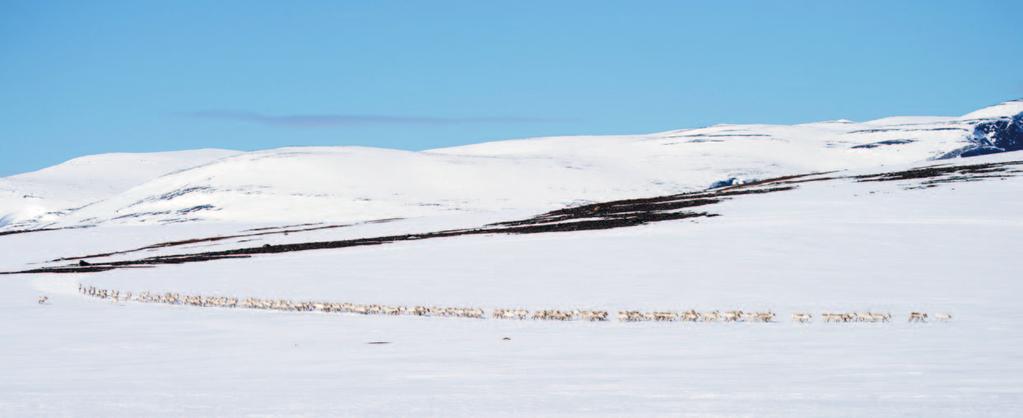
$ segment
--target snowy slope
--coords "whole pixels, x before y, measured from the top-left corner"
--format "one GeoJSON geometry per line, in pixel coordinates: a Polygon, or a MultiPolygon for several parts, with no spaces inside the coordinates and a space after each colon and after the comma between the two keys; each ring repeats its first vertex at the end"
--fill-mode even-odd
{"type": "Polygon", "coordinates": [[[11,223],[10,228],[27,227],[37,227],[60,219],[70,211],[85,205],[111,197],[159,176],[210,162],[237,153],[233,151],[213,149],[188,151],[130,154],[126,153],[106,154],[77,158],[55,166],[29,173],[0,178],[0,228],[11,223]]]}
{"type": "Polygon", "coordinates": [[[340,222],[514,209],[542,211],[578,203],[673,193],[706,188],[718,181],[734,178],[744,180],[806,172],[858,169],[924,162],[975,145],[973,127],[1019,113],[1023,102],[1013,101],[973,112],[962,117],[894,117],[859,123],[842,120],[792,125],[723,125],[642,135],[558,137],[493,142],[418,152],[358,147],[313,147],[276,149],[231,155],[226,151],[202,151],[163,155],[163,162],[143,165],[133,160],[135,174],[121,177],[122,159],[156,159],[155,155],[90,157],[31,174],[1,179],[0,187],[6,194],[1,213],[24,224],[64,226],[204,221],[257,222],[340,222]],[[162,175],[191,165],[196,167],[162,175]]]}
{"type": "MultiPolygon", "coordinates": [[[[1023,176],[1016,175],[919,187],[925,179],[862,183],[851,178],[799,184],[794,190],[735,198],[713,207],[719,217],[599,231],[457,237],[83,274],[0,276],[0,319],[0,370],[0,416],[392,416],[1015,417],[1023,413],[1023,338],[1018,238],[1023,232],[1023,176]],[[75,292],[78,283],[122,290],[383,303],[494,307],[674,310],[717,309],[774,310],[782,317],[777,323],[604,323],[370,316],[120,303],[84,298],[75,292]],[[786,320],[790,312],[889,311],[898,315],[892,324],[799,324],[786,320]],[[953,321],[908,325],[904,316],[911,310],[953,313],[953,321]],[[37,305],[36,296],[51,296],[49,305],[37,305]]],[[[0,255],[12,265],[163,241],[228,232],[229,223],[130,225],[0,236],[0,255]]],[[[449,228],[451,218],[420,218],[315,232],[309,239],[326,239],[324,235],[371,236],[400,230],[449,228]]],[[[944,162],[970,164],[1023,160],[1021,151],[944,162]]],[[[276,244],[305,235],[296,233],[247,245],[276,244]]],[[[234,223],[235,232],[253,227],[234,223]]]]}
{"type": "MultiPolygon", "coordinates": [[[[1023,230],[1023,151],[935,161],[936,157],[977,145],[977,126],[991,146],[1015,143],[1017,106],[1010,102],[961,117],[896,117],[866,122],[830,121],[796,125],[725,125],[644,135],[527,139],[416,152],[350,147],[290,148],[242,153],[226,151],[93,157],[1,181],[10,195],[37,195],[2,200],[4,213],[19,213],[17,227],[97,225],[101,227],[0,234],[0,273],[62,266],[72,274],[0,274],[0,416],[370,416],[1017,417],[1023,415],[1023,343],[1019,243],[1023,230]],[[78,284],[118,290],[362,303],[539,309],[666,310],[772,310],[780,315],[775,323],[603,322],[476,319],[278,311],[114,302],[79,295],[78,284]],[[749,179],[843,170],[699,194],[705,206],[668,209],[716,214],[605,230],[428,236],[434,231],[466,231],[584,202],[655,196],[699,189],[727,178],[749,179]],[[823,323],[821,312],[892,312],[893,323],[823,323]],[[148,264],[149,257],[237,251],[259,249],[241,257],[148,264]],[[906,323],[906,314],[916,310],[954,315],[949,322],[906,323]],[[338,240],[364,240],[366,245],[275,250],[338,240]],[[82,208],[40,216],[21,209],[31,199],[45,209],[82,208]],[[787,319],[795,311],[815,314],[809,325],[787,319]],[[91,268],[118,264],[113,270],[85,273],[91,268]],[[402,242],[379,240],[404,233],[402,242]]],[[[586,220],[601,212],[573,206],[586,220]]]]}
{"type": "Polygon", "coordinates": [[[974,111],[962,116],[962,119],[970,120],[975,119],[986,119],[1012,116],[1023,112],[1023,99],[1017,99],[974,111]]]}

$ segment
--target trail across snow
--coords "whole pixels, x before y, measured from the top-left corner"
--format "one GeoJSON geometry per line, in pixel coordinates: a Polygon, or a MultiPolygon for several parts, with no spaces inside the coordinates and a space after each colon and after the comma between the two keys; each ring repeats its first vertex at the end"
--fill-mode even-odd
{"type": "MultiPolygon", "coordinates": [[[[848,180],[802,184],[797,190],[732,199],[713,207],[722,216],[600,231],[458,237],[104,272],[92,274],[0,276],[0,317],[11,319],[0,322],[0,416],[279,416],[620,416],[1011,417],[1023,414],[1023,309],[1020,304],[1018,237],[1023,235],[1023,176],[906,190],[920,181],[859,183],[848,180]],[[514,321],[348,315],[220,309],[108,302],[77,295],[78,283],[116,289],[416,305],[667,310],[771,309],[785,318],[792,312],[875,310],[900,314],[892,324],[836,324],[814,323],[729,324],[514,321]],[[948,323],[908,324],[904,315],[911,310],[953,313],[948,323]],[[36,296],[50,295],[50,304],[38,305],[36,296]]],[[[0,266],[23,266],[58,256],[130,248],[175,238],[245,230],[264,224],[205,224],[112,226],[0,236],[0,266]]],[[[263,236],[261,243],[380,234],[400,230],[426,231],[485,221],[492,213],[466,216],[426,217],[299,234],[263,236]]],[[[976,162],[1021,159],[1009,153],[972,159],[976,162]]],[[[206,249],[238,245],[234,241],[212,244],[206,249]]]]}

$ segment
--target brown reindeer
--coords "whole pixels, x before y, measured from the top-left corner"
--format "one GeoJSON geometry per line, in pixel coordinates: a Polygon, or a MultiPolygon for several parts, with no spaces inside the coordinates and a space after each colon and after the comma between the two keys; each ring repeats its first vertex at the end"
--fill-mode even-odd
{"type": "Polygon", "coordinates": [[[926,322],[928,315],[927,313],[919,312],[914,311],[910,313],[908,322],[926,322]]]}

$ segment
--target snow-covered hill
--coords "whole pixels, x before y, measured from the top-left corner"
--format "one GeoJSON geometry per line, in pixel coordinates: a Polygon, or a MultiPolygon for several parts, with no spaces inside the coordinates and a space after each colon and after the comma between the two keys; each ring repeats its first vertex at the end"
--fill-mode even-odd
{"type": "Polygon", "coordinates": [[[960,117],[896,117],[867,122],[831,121],[791,126],[725,125],[644,135],[526,139],[416,152],[350,147],[291,148],[241,153],[220,150],[88,157],[38,172],[2,179],[7,227],[0,231],[0,319],[0,416],[615,416],[1014,417],[1023,415],[1023,338],[1019,246],[1023,225],[1023,151],[1017,151],[1023,126],[1023,102],[1010,102],[960,117]],[[334,311],[211,307],[194,299],[186,304],[138,303],[141,294],[174,294],[412,306],[495,308],[606,310],[613,316],[602,322],[477,318],[343,313],[334,311]],[[775,322],[620,321],[614,314],[623,309],[654,312],[747,310],[777,312],[775,322]],[[824,322],[823,312],[892,312],[893,322],[824,322]],[[129,291],[137,298],[119,301],[82,296],[78,285],[129,291]],[[949,322],[906,323],[910,311],[950,314],[949,322]],[[790,320],[796,312],[814,315],[809,324],[790,320]]]}
{"type": "Polygon", "coordinates": [[[982,140],[998,133],[975,134],[980,125],[989,131],[1012,128],[1010,117],[1023,111],[1023,101],[1011,101],[956,117],[894,117],[859,123],[843,120],[791,125],[722,125],[641,135],[561,137],[503,141],[417,152],[358,147],[317,147],[287,148],[241,153],[217,150],[153,154],[122,154],[85,157],[33,173],[0,179],[0,227],[15,229],[132,223],[166,223],[207,220],[245,222],[341,222],[508,209],[547,210],[570,204],[699,190],[726,179],[746,180],[795,173],[869,168],[921,162],[941,157],[974,155],[1007,149],[982,140]]]}
{"type": "Polygon", "coordinates": [[[109,198],[160,176],[204,164],[238,153],[234,151],[214,149],[138,154],[121,153],[96,155],[77,158],[58,165],[33,172],[0,178],[0,227],[37,226],[58,221],[83,206],[109,198]]]}
{"type": "MultiPolygon", "coordinates": [[[[195,416],[476,416],[921,417],[1018,417],[1023,409],[1023,338],[1019,246],[1023,225],[1023,151],[929,163],[927,169],[904,164],[883,175],[871,169],[746,185],[700,196],[721,197],[698,208],[720,215],[604,230],[545,233],[428,236],[428,232],[495,222],[490,212],[351,225],[261,226],[227,223],[145,224],[0,235],[0,272],[74,263],[78,260],[45,261],[89,254],[87,267],[119,262],[115,269],[96,273],[0,275],[0,415],[25,416],[195,416]],[[572,321],[477,319],[284,311],[119,302],[80,296],[77,284],[125,291],[368,303],[529,309],[770,310],[779,314],[773,323],[572,321]],[[263,250],[252,256],[147,265],[143,257],[240,249],[263,250]],[[892,323],[825,323],[821,312],[891,311],[892,323]],[[308,250],[299,243],[377,237],[414,233],[403,241],[308,250]],[[911,310],[954,315],[948,322],[906,323],[911,310]],[[788,320],[793,312],[812,312],[815,320],[805,324],[788,320]],[[724,198],[724,192],[763,191],[724,198]]],[[[644,198],[625,210],[663,208],[644,198]]]]}

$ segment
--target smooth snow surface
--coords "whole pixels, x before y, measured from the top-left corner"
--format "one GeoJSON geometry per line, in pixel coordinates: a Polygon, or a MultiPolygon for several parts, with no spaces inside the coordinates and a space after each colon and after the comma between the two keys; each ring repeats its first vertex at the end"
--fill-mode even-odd
{"type": "MultiPolygon", "coordinates": [[[[0,376],[0,416],[616,416],[1011,417],[1023,415],[1023,308],[1019,305],[1021,260],[1016,256],[1023,231],[1023,176],[910,190],[918,180],[860,184],[847,179],[805,184],[793,191],[739,197],[711,208],[722,216],[601,231],[459,237],[87,274],[0,276],[0,376]],[[775,310],[781,321],[772,324],[604,323],[483,320],[276,312],[117,303],[86,298],[76,293],[78,283],[112,289],[399,304],[542,308],[775,310]],[[824,324],[820,311],[888,310],[897,316],[892,324],[824,324]],[[909,310],[952,313],[948,323],[906,324],[909,310]],[[809,311],[819,316],[812,324],[792,324],[789,313],[809,311]],[[51,298],[47,306],[35,303],[44,294],[51,298]]],[[[226,234],[265,225],[220,223],[206,224],[133,225],[0,236],[0,268],[27,267],[55,257],[130,248],[175,239],[226,234]]],[[[258,237],[258,241],[203,243],[191,251],[440,229],[492,222],[487,216],[469,214],[354,225],[341,229],[258,237]]],[[[957,161],[975,163],[1023,159],[1019,152],[957,161]]]]}
{"type": "Polygon", "coordinates": [[[643,135],[525,139],[416,152],[354,147],[305,147],[246,152],[216,150],[91,156],[32,173],[0,179],[0,273],[74,265],[82,255],[94,264],[224,250],[411,234],[416,240],[181,264],[141,265],[97,273],[0,275],[0,417],[76,416],[381,416],[502,417],[506,416],[877,417],[1023,417],[1023,315],[1020,246],[1023,233],[1023,164],[940,178],[858,183],[852,176],[930,166],[1023,161],[1023,151],[937,161],[931,159],[967,145],[974,125],[1021,112],[1020,102],[1009,102],[959,117],[896,117],[859,123],[843,120],[793,125],[724,125],[643,135]],[[112,302],[79,295],[79,284],[106,289],[377,304],[540,309],[659,310],[772,310],[780,315],[775,323],[556,322],[264,311],[112,302]],[[652,197],[774,177],[833,171],[788,182],[794,190],[741,194],[696,209],[717,215],[605,230],[419,238],[419,234],[525,219],[554,208],[625,198],[652,197]],[[825,324],[819,317],[823,311],[892,312],[893,323],[825,324]],[[952,321],[908,324],[908,312],[952,313],[952,321]],[[792,312],[813,312],[813,323],[798,324],[788,320],[792,312]]]}

